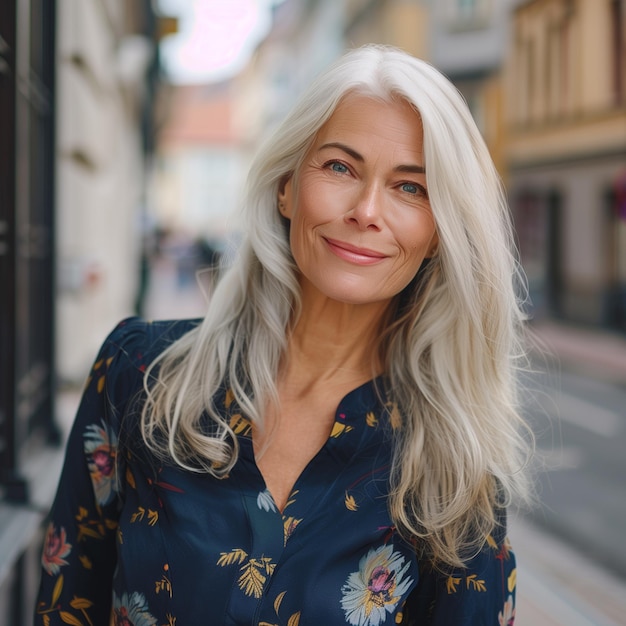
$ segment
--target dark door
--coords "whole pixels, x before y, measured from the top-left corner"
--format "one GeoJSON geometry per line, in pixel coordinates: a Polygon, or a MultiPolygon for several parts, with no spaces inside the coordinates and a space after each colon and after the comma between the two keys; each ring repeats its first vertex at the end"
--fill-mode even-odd
{"type": "Polygon", "coordinates": [[[563,304],[562,245],[562,197],[559,192],[554,190],[548,193],[546,200],[546,224],[547,228],[546,253],[546,299],[548,310],[552,317],[559,318],[563,317],[563,304]]]}
{"type": "Polygon", "coordinates": [[[43,432],[47,438],[55,435],[52,400],[54,259],[53,232],[54,198],[54,128],[55,0],[1,0],[0,5],[0,450],[0,478],[6,499],[22,501],[27,499],[26,486],[19,473],[18,458],[20,448],[35,430],[43,432]]]}

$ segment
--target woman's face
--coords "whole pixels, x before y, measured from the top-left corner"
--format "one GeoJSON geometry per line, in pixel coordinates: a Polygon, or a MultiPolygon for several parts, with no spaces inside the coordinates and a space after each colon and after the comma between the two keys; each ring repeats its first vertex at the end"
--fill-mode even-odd
{"type": "Polygon", "coordinates": [[[405,101],[383,102],[359,94],[349,94],[339,105],[331,117],[319,131],[297,175],[289,180],[279,194],[279,209],[290,221],[290,246],[298,268],[303,289],[311,287],[334,300],[356,304],[362,304],[387,301],[400,292],[415,276],[424,258],[432,255],[438,241],[426,185],[422,125],[418,115],[405,101]]]}

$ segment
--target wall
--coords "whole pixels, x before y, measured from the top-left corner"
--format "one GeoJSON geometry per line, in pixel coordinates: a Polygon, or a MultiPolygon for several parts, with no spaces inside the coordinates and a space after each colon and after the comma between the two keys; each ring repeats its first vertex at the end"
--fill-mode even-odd
{"type": "Polygon", "coordinates": [[[144,158],[140,133],[140,98],[143,73],[151,55],[150,44],[133,32],[135,25],[129,20],[128,3],[110,0],[59,0],[58,72],[59,94],[57,127],[58,137],[58,242],[59,289],[57,318],[58,372],[61,381],[76,381],[84,378],[98,346],[117,320],[132,313],[138,277],[138,263],[140,248],[139,215],[144,197],[144,158]]]}

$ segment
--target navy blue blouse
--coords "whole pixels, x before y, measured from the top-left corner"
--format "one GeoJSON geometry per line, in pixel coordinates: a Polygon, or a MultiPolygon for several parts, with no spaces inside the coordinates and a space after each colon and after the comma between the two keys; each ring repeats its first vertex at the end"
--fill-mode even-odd
{"type": "Polygon", "coordinates": [[[401,427],[401,417],[394,403],[380,401],[373,380],[353,390],[340,401],[330,438],[298,478],[284,511],[279,513],[255,463],[249,422],[240,412],[229,389],[215,398],[237,435],[240,446],[239,459],[227,478],[219,479],[158,462],[142,444],[137,430],[144,368],[172,342],[194,327],[198,321],[148,323],[135,318],[122,322],[105,341],[89,377],[67,447],[65,465],[48,524],[42,560],[42,580],[36,608],[36,624],[110,625],[132,626],[260,625],[264,626],[426,624],[439,626],[510,625],[514,622],[515,562],[502,526],[466,568],[442,574],[419,560],[416,550],[395,532],[387,507],[392,431],[401,427]]]}

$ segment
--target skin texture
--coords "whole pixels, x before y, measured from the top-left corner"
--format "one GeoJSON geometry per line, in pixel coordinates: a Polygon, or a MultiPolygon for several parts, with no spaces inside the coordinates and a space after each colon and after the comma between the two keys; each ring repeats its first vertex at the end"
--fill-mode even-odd
{"type": "Polygon", "coordinates": [[[281,408],[266,415],[267,431],[253,433],[257,463],[279,509],[283,508],[298,476],[327,440],[334,422],[336,406],[344,395],[380,372],[380,366],[372,362],[372,346],[391,300],[413,279],[424,259],[432,255],[439,241],[428,198],[424,165],[422,128],[419,116],[405,101],[383,102],[353,93],[345,98],[318,133],[298,172],[287,181],[279,193],[279,210],[290,222],[290,246],[299,270],[303,309],[288,339],[288,349],[277,383],[281,408]]]}
{"type": "Polygon", "coordinates": [[[291,220],[290,237],[291,249],[299,269],[305,297],[325,297],[351,304],[386,304],[409,283],[436,243],[436,229],[428,199],[424,166],[422,125],[417,113],[404,101],[388,103],[353,94],[345,98],[327,123],[321,128],[297,175],[297,182],[292,178],[287,182],[279,199],[283,207],[283,215],[291,220]],[[351,247],[365,249],[361,255],[351,247]]]}

